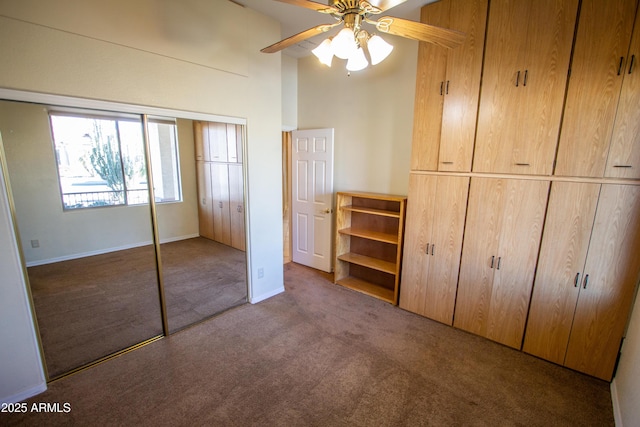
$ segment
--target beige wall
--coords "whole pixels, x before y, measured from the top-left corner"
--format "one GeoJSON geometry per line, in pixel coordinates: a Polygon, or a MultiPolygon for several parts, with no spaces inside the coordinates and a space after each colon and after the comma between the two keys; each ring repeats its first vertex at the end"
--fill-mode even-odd
{"type": "MultiPolygon", "coordinates": [[[[635,305],[624,343],[616,375],[612,383],[612,391],[617,425],[627,427],[636,426],[640,417],[640,407],[638,404],[640,401],[640,303],[635,305]]],[[[640,301],[636,296],[636,303],[640,301]]]]}
{"type": "Polygon", "coordinates": [[[358,72],[352,72],[349,77],[345,69],[346,61],[334,58],[331,68],[324,66],[313,55],[299,60],[299,68],[298,129],[335,128],[334,187],[336,191],[348,190],[398,194],[406,194],[408,189],[415,83],[417,64],[417,42],[386,34],[385,39],[394,45],[394,51],[386,60],[377,65],[358,72]]]}

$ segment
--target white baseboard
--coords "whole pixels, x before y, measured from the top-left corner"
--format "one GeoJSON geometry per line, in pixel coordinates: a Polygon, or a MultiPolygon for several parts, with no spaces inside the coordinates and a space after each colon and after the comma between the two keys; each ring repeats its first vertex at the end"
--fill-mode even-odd
{"type": "Polygon", "coordinates": [[[619,399],[617,391],[616,383],[615,379],[611,382],[610,386],[612,402],[613,407],[613,411],[615,426],[619,427],[623,427],[622,416],[620,410],[619,399]]]}
{"type": "MultiPolygon", "coordinates": [[[[26,261],[26,266],[30,267],[48,264],[82,258],[90,256],[99,255],[145,246],[153,244],[153,241],[146,241],[115,247],[105,248],[98,250],[79,253],[41,260],[31,261],[26,261]]],[[[161,239],[161,244],[167,243],[199,237],[199,234],[190,234],[192,235],[179,236],[165,239],[161,239]]]]}
{"type": "Polygon", "coordinates": [[[11,396],[0,397],[0,403],[17,403],[39,394],[47,390],[47,386],[46,382],[42,382],[42,383],[18,393],[11,396]]]}
{"type": "Polygon", "coordinates": [[[267,299],[284,292],[285,290],[284,286],[281,287],[276,289],[270,292],[257,296],[252,296],[250,300],[251,305],[252,304],[256,304],[267,299]]]}

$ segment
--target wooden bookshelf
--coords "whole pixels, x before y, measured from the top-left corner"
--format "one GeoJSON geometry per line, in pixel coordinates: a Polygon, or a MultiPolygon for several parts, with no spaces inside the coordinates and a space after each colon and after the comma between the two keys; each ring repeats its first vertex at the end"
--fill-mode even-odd
{"type": "Polygon", "coordinates": [[[336,196],[337,215],[336,230],[336,240],[335,283],[394,304],[398,303],[406,202],[405,196],[352,192],[338,192],[336,196]]]}

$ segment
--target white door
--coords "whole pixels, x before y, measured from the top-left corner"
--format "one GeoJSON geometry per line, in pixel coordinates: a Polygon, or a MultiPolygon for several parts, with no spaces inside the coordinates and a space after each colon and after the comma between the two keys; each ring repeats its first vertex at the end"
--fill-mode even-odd
{"type": "Polygon", "coordinates": [[[292,240],[293,246],[292,261],[327,272],[332,272],[332,265],[333,183],[333,129],[316,129],[292,131],[292,240]]]}

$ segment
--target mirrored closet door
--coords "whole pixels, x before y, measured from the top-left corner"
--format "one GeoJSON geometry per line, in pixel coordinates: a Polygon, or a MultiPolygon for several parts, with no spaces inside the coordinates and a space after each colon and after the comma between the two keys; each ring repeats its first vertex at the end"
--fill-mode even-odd
{"type": "Polygon", "coordinates": [[[244,127],[236,124],[197,122],[186,118],[156,117],[0,100],[0,126],[7,163],[7,174],[13,196],[16,226],[19,234],[49,381],[222,312],[247,301],[246,263],[244,225],[244,185],[242,160],[244,127]],[[227,160],[213,161],[197,160],[205,139],[224,128],[227,160]],[[233,239],[220,241],[228,233],[219,229],[221,224],[233,239]],[[200,132],[203,126],[207,129],[206,135],[200,132]]]}
{"type": "Polygon", "coordinates": [[[247,291],[245,241],[245,222],[243,166],[243,125],[195,121],[180,119],[173,121],[167,118],[148,117],[151,155],[160,243],[161,265],[169,332],[172,333],[243,303],[247,301],[247,291]],[[179,158],[183,204],[171,202],[180,186],[164,173],[166,164],[173,164],[175,156],[179,158]],[[175,147],[175,139],[180,141],[179,152],[175,147]],[[163,174],[155,172],[160,168],[163,174]]]}

